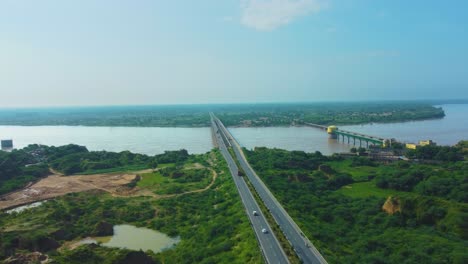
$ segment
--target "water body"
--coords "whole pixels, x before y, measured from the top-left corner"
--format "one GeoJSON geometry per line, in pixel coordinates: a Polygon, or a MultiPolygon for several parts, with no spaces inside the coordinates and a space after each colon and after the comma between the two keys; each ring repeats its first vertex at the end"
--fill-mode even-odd
{"type": "Polygon", "coordinates": [[[132,127],[96,127],[74,126],[0,126],[0,138],[5,139],[13,139],[14,148],[22,148],[30,144],[40,144],[54,146],[66,145],[71,143],[86,146],[89,150],[98,151],[102,150],[118,152],[128,150],[132,152],[153,155],[162,153],[166,150],[178,150],[184,148],[190,153],[195,154],[206,153],[212,149],[211,129],[207,128],[186,128],[132,127]]]}
{"type": "Polygon", "coordinates": [[[86,238],[78,242],[81,244],[86,244],[102,242],[101,246],[123,248],[134,250],[144,250],[142,251],[152,250],[155,254],[171,247],[180,242],[180,238],[172,238],[160,232],[145,228],[139,228],[129,225],[116,225],[114,228],[114,235],[110,237],[86,238]]]}
{"type": "Polygon", "coordinates": [[[431,120],[409,122],[380,124],[370,124],[347,126],[339,126],[343,129],[386,138],[395,138],[400,141],[405,142],[412,142],[416,143],[420,140],[425,140],[430,139],[441,145],[453,145],[462,140],[468,140],[468,104],[451,104],[441,106],[444,110],[446,115],[444,118],[431,120]]]}
{"type": "Polygon", "coordinates": [[[260,147],[279,148],[289,150],[300,150],[310,152],[320,151],[323,155],[330,155],[337,152],[342,152],[349,151],[351,146],[329,139],[326,131],[315,128],[307,127],[263,127],[259,128],[229,128],[229,130],[242,146],[252,150],[255,147],[260,147]]]}
{"type": "MultiPolygon", "coordinates": [[[[162,153],[166,150],[178,150],[184,148],[194,155],[209,151],[213,148],[210,128],[185,128],[131,127],[95,127],[73,126],[0,126],[0,139],[14,139],[14,148],[21,148],[33,143],[58,146],[72,143],[86,146],[90,150],[122,151],[127,150],[137,153],[152,155],[162,153]]],[[[426,139],[431,139],[442,145],[452,145],[463,139],[468,139],[468,104],[452,105],[442,105],[446,113],[446,118],[440,119],[411,122],[383,124],[371,124],[351,126],[340,126],[344,129],[368,134],[385,138],[395,138],[404,142],[415,142],[426,139]]],[[[337,152],[348,151],[351,146],[328,139],[328,135],[322,130],[309,127],[265,127],[261,128],[228,128],[244,148],[252,149],[257,146],[275,147],[290,150],[301,150],[309,152],[319,151],[326,155],[337,152]]]]}

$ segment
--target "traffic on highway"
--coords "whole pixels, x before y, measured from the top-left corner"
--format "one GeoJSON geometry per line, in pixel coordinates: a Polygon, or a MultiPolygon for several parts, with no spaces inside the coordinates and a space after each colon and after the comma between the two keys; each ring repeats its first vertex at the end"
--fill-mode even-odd
{"type": "Polygon", "coordinates": [[[227,148],[225,142],[228,140],[223,131],[219,129],[218,123],[212,120],[213,133],[215,134],[215,139],[220,150],[227,163],[229,169],[238,191],[247,214],[260,246],[263,255],[267,263],[273,263],[277,264],[290,263],[285,253],[271,229],[266,219],[245,181],[243,177],[239,177],[239,170],[236,163],[227,148]]]}
{"type": "Polygon", "coordinates": [[[283,232],[286,237],[292,245],[296,253],[304,263],[319,264],[328,263],[309,240],[303,233],[297,225],[285,210],[250,166],[242,151],[240,146],[230,133],[224,126],[221,121],[213,115],[211,115],[220,130],[225,136],[229,145],[231,145],[238,161],[241,167],[259,195],[273,217],[283,232]]]}

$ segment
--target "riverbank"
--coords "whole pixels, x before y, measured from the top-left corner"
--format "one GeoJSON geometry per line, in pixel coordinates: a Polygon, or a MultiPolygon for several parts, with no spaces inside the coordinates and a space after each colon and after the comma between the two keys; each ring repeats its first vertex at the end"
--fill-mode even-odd
{"type": "Polygon", "coordinates": [[[292,125],[304,123],[313,123],[326,125],[331,124],[360,124],[374,122],[394,122],[444,117],[444,111],[427,103],[421,102],[343,102],[339,103],[326,102],[322,103],[280,103],[256,104],[161,106],[136,106],[102,107],[23,109],[0,109],[0,125],[31,126],[77,126],[100,127],[210,127],[209,112],[215,112],[218,116],[228,126],[239,126],[248,127],[292,125]]]}

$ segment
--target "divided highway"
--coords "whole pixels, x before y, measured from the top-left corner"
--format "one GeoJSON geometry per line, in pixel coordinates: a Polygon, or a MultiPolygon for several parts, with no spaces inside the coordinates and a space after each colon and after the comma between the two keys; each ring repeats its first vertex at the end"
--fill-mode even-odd
{"type": "Polygon", "coordinates": [[[220,129],[217,122],[212,117],[212,126],[215,140],[221,152],[227,163],[232,176],[251,224],[261,248],[264,257],[267,263],[289,264],[288,258],[282,248],[267,221],[255,199],[247,185],[243,177],[238,176],[238,168],[236,163],[226,147],[228,143],[228,139],[223,130],[220,129]],[[256,216],[252,213],[256,211],[256,216]]]}
{"type": "Polygon", "coordinates": [[[248,163],[246,158],[243,153],[239,144],[232,136],[219,119],[212,115],[212,119],[220,130],[227,138],[227,143],[232,146],[240,165],[244,171],[257,192],[286,237],[292,245],[299,258],[305,263],[318,264],[323,264],[328,263],[309,240],[303,233],[297,225],[265,185],[248,163]]]}

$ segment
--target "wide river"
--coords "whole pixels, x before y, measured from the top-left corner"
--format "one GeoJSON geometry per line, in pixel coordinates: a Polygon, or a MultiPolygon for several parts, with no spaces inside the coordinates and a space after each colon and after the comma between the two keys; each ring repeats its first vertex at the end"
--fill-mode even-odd
{"type": "MultiPolygon", "coordinates": [[[[87,146],[89,150],[97,150],[118,151],[129,150],[133,152],[151,155],[162,153],[166,150],[177,150],[183,148],[187,149],[190,153],[205,153],[212,148],[211,130],[207,128],[154,128],[132,127],[94,127],[72,126],[0,126],[0,139],[13,139],[15,148],[20,148],[34,143],[58,146],[71,143],[87,146]]],[[[343,129],[388,138],[395,138],[404,142],[415,142],[425,139],[431,139],[442,145],[451,145],[463,139],[468,140],[468,104],[442,105],[446,113],[446,117],[442,119],[412,122],[384,124],[370,124],[354,126],[342,126],[343,129]]],[[[263,146],[281,148],[291,150],[303,150],[308,152],[319,151],[325,154],[349,150],[350,146],[328,139],[328,135],[324,131],[308,127],[266,127],[262,128],[228,128],[243,146],[250,149],[256,146],[263,146]]]]}

